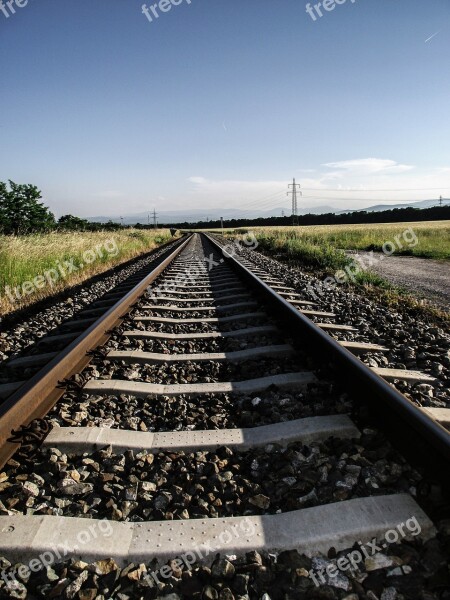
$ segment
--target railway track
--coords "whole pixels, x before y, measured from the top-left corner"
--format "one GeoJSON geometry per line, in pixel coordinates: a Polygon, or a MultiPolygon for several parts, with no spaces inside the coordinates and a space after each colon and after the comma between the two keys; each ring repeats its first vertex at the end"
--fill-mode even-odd
{"type": "MultiPolygon", "coordinates": [[[[234,580],[243,573],[265,573],[276,566],[291,557],[299,598],[377,598],[371,587],[362,585],[372,571],[391,568],[391,582],[408,574],[407,561],[389,554],[386,532],[397,531],[397,542],[425,544],[436,535],[429,490],[448,482],[450,446],[446,411],[420,410],[391,384],[397,381],[432,382],[432,377],[421,372],[367,367],[360,357],[386,351],[381,345],[345,340],[345,333],[355,331],[248,261],[232,257],[210,236],[194,234],[181,241],[155,270],[117,290],[73,325],[78,333],[63,350],[31,355],[12,366],[34,369],[29,380],[8,382],[0,412],[0,554],[11,564],[4,567],[9,574],[16,562],[30,566],[37,557],[51,556],[48,567],[71,559],[73,578],[56,573],[55,579],[41,583],[38,593],[55,597],[112,597],[119,567],[128,584],[139,585],[130,597],[168,593],[222,600],[243,596],[257,597],[266,583],[263,578],[251,593],[234,580]],[[376,539],[385,540],[375,556],[361,555],[366,577],[350,578],[340,566],[331,576],[320,561],[335,561],[376,539]],[[212,572],[197,576],[189,567],[215,559],[212,572]],[[154,560],[170,563],[167,576],[146,567],[154,560]],[[338,596],[315,595],[325,586],[338,596]],[[388,439],[366,424],[378,424],[388,439]],[[82,590],[97,577],[89,595],[82,590]],[[216,588],[205,582],[210,575],[217,583],[216,588]],[[238,563],[245,554],[247,571],[238,563]],[[101,590],[98,578],[109,578],[101,590]]],[[[0,592],[22,594],[29,578],[14,578],[0,592]]]]}

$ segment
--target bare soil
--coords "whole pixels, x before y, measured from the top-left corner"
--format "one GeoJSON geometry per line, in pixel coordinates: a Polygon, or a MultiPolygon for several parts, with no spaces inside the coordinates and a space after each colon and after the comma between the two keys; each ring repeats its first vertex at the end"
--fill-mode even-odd
{"type": "Polygon", "coordinates": [[[450,313],[450,262],[412,257],[400,256],[389,256],[379,253],[359,252],[356,256],[360,257],[365,265],[371,264],[369,268],[393,284],[409,291],[418,298],[427,300],[436,307],[450,313]]]}

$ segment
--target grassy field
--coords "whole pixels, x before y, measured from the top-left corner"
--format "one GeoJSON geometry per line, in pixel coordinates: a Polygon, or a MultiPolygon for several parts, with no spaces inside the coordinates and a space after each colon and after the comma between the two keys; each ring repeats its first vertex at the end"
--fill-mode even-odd
{"type": "Polygon", "coordinates": [[[11,236],[0,236],[0,314],[5,314],[49,296],[85,280],[131,258],[148,251],[171,239],[169,230],[148,231],[127,229],[113,232],[83,232],[55,233],[15,237],[11,236]]]}
{"type": "Polygon", "coordinates": [[[247,229],[224,230],[226,236],[240,236],[250,231],[254,232],[261,248],[273,252],[284,254],[293,259],[297,259],[314,268],[321,267],[325,269],[341,268],[347,264],[349,259],[345,252],[347,250],[383,251],[383,246],[390,253],[397,255],[405,255],[446,260],[450,260],[450,221],[425,222],[351,225],[331,225],[303,227],[266,227],[247,229]]]}
{"type": "MultiPolygon", "coordinates": [[[[392,254],[436,259],[445,261],[450,259],[450,221],[436,221],[434,222],[423,222],[379,224],[283,227],[263,227],[231,229],[224,229],[224,235],[233,238],[241,238],[245,245],[245,236],[253,233],[257,238],[259,250],[264,250],[282,260],[297,263],[303,268],[314,270],[315,276],[335,276],[344,269],[353,267],[354,260],[348,250],[371,251],[386,251],[392,254]]],[[[407,305],[421,314],[431,315],[448,323],[448,316],[440,310],[424,306],[422,302],[414,298],[408,291],[397,288],[375,272],[360,270],[353,278],[346,281],[346,285],[363,286],[365,294],[398,309],[407,305]]]]}

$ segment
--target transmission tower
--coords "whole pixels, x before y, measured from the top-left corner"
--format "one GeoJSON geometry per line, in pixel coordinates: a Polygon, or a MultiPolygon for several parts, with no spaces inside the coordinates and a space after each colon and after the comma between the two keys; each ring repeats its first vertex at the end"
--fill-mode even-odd
{"type": "Polygon", "coordinates": [[[439,204],[441,208],[442,207],[443,201],[442,195],[441,195],[439,200],[439,204]]]}
{"type": "Polygon", "coordinates": [[[296,184],[294,177],[293,184],[289,184],[287,188],[293,188],[287,192],[287,196],[292,195],[292,225],[294,226],[298,225],[298,217],[297,194],[297,188],[299,191],[299,195],[302,196],[302,192],[300,190],[300,184],[296,184]]]}
{"type": "Polygon", "coordinates": [[[153,225],[156,230],[157,227],[157,216],[156,211],[154,208],[153,215],[153,225]]]}

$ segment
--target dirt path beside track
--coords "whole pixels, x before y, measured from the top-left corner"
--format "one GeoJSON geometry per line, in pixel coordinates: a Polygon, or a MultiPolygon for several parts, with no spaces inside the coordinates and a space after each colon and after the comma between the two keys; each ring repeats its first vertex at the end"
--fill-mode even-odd
{"type": "Polygon", "coordinates": [[[427,299],[435,306],[450,313],[450,262],[412,257],[394,256],[389,256],[379,253],[360,252],[355,255],[360,257],[365,265],[372,262],[370,269],[386,279],[393,284],[408,290],[417,297],[427,299]]]}

